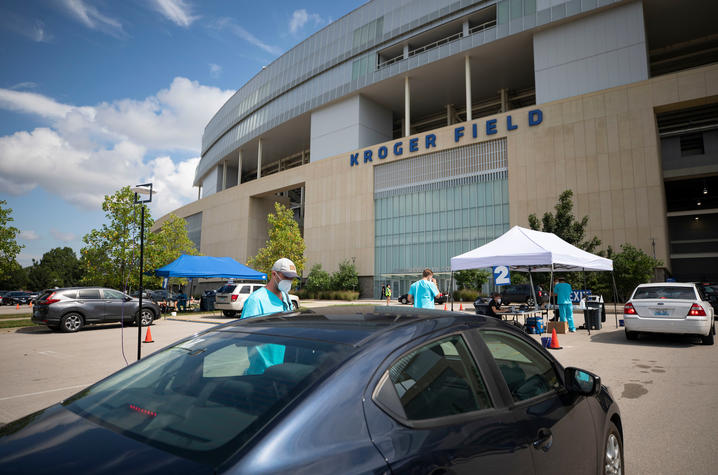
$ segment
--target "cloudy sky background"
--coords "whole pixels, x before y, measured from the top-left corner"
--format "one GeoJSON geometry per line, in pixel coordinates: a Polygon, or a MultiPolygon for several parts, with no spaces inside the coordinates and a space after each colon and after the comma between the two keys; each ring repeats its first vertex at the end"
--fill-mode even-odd
{"type": "Polygon", "coordinates": [[[126,185],[151,182],[160,193],[153,198],[152,213],[155,218],[197,198],[197,190],[191,184],[199,158],[202,131],[213,114],[242,85],[262,68],[299,42],[363,3],[359,0],[257,2],[246,0],[7,0],[0,3],[0,171],[0,197],[13,209],[14,225],[20,229],[19,243],[26,245],[18,260],[25,266],[53,247],[69,245],[79,252],[82,236],[105,221],[100,207],[104,196],[126,185]]]}

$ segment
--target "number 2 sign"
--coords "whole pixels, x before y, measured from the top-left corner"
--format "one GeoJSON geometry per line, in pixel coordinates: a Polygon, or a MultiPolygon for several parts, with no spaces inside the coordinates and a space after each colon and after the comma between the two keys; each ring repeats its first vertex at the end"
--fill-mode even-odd
{"type": "Polygon", "coordinates": [[[506,285],[510,285],[511,283],[510,279],[510,275],[508,266],[497,266],[493,268],[493,274],[495,285],[499,286],[506,285]]]}

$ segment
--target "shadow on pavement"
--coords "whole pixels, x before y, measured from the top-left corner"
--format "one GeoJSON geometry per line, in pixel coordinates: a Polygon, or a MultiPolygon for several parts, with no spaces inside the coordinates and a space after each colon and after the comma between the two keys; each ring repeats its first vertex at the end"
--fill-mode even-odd
{"type": "Polygon", "coordinates": [[[623,329],[620,328],[612,331],[605,331],[591,335],[591,342],[613,344],[636,346],[645,346],[675,348],[685,348],[700,345],[700,340],[696,337],[689,335],[653,334],[643,333],[639,335],[637,340],[628,340],[623,329]]]}

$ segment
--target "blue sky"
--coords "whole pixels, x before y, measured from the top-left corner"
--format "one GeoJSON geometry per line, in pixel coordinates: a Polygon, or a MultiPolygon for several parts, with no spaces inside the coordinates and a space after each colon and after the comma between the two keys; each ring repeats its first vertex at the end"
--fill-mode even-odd
{"type": "Polygon", "coordinates": [[[155,218],[196,198],[196,189],[190,186],[199,155],[202,130],[215,111],[251,77],[277,57],[318,30],[364,3],[360,0],[317,0],[260,2],[243,0],[6,0],[0,3],[0,138],[0,197],[13,209],[14,225],[21,230],[20,243],[26,246],[17,260],[24,266],[54,247],[69,245],[79,252],[82,236],[103,223],[102,198],[123,186],[152,181],[159,192],[151,208],[155,218]]]}

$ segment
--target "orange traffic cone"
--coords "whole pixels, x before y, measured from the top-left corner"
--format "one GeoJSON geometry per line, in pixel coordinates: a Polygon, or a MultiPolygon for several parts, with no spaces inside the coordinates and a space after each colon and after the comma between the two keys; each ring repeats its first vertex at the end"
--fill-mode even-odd
{"type": "Polygon", "coordinates": [[[19,310],[20,306],[19,308],[19,303],[16,303],[16,310],[19,310]]]}
{"type": "Polygon", "coordinates": [[[30,303],[29,301],[29,307],[32,308],[33,306],[32,300],[30,303]]]}
{"type": "Polygon", "coordinates": [[[463,304],[460,304],[460,306],[459,310],[462,311],[463,311],[463,304]]]}
{"type": "Polygon", "coordinates": [[[559,344],[558,339],[555,328],[554,329],[553,327],[552,332],[551,342],[549,346],[549,349],[562,349],[562,348],[559,344]]]}
{"type": "Polygon", "coordinates": [[[146,337],[143,343],[152,343],[154,342],[152,338],[150,327],[147,327],[146,337]]]}
{"type": "Polygon", "coordinates": [[[445,302],[444,307],[445,312],[447,309],[447,305],[445,302]]]}

